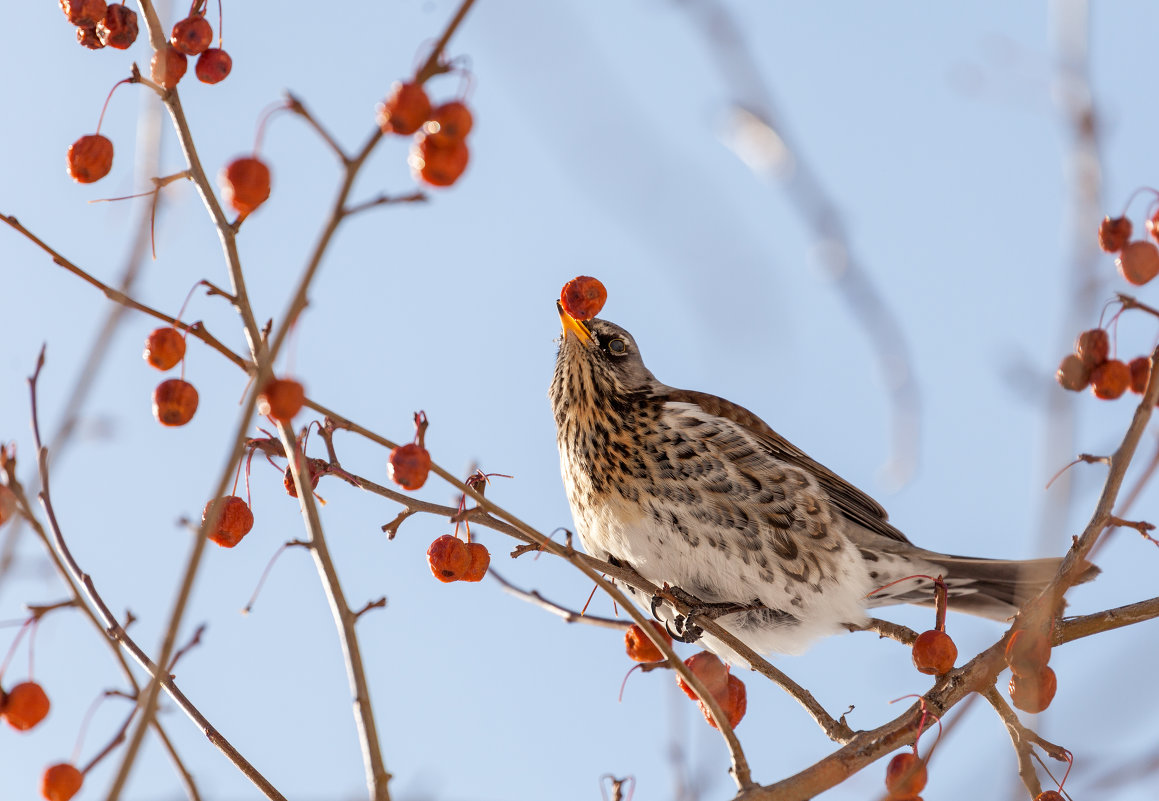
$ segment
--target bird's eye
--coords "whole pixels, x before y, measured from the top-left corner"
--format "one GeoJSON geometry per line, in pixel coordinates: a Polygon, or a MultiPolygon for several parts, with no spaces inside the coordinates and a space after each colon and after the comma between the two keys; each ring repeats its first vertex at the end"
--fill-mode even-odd
{"type": "Polygon", "coordinates": [[[622,355],[626,353],[628,348],[626,342],[622,339],[616,338],[609,341],[606,346],[607,350],[614,355],[622,355]]]}

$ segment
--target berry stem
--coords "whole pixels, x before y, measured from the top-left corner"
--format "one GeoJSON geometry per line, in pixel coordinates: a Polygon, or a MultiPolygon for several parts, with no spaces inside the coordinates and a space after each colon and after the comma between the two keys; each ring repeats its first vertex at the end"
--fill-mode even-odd
{"type": "Polygon", "coordinates": [[[120,85],[134,82],[133,78],[126,78],[114,84],[107,96],[100,115],[95,133],[99,134],[102,126],[104,117],[113,94],[120,85]]]}
{"type": "Polygon", "coordinates": [[[22,638],[35,618],[30,618],[22,624],[20,629],[14,639],[2,663],[0,663],[0,684],[22,638]]]}
{"type": "Polygon", "coordinates": [[[218,0],[219,14],[218,37],[218,48],[221,49],[223,36],[223,21],[222,0],[218,0]]]}
{"type": "Polygon", "coordinates": [[[945,632],[945,621],[948,605],[948,588],[940,574],[935,580],[935,592],[936,612],[935,629],[940,632],[945,632]]]}

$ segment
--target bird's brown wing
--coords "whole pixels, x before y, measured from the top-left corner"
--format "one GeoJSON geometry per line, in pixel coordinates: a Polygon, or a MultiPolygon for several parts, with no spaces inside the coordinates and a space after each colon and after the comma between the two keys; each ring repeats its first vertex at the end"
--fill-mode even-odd
{"type": "Polygon", "coordinates": [[[872,532],[900,542],[909,542],[902,532],[889,523],[887,511],[871,497],[811,458],[780,435],[759,417],[744,407],[708,393],[673,389],[664,398],[669,401],[695,404],[708,413],[728,419],[752,432],[776,458],[811,472],[844,516],[872,532]]]}

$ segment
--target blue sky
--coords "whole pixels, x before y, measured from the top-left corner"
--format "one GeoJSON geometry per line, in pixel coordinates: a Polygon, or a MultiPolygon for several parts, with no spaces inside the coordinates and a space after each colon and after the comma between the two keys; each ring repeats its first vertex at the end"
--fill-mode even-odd
{"type": "MultiPolygon", "coordinates": [[[[348,221],[331,248],[291,347],[292,368],[316,400],[395,440],[408,438],[413,410],[428,412],[433,458],[464,475],[472,463],[516,478],[495,481],[488,495],[543,531],[570,525],[546,396],[559,327],[552,301],[568,278],[596,274],[609,288],[604,316],[629,328],[661,381],[723,395],[752,409],[800,447],[882,501],[901,530],[925,548],[984,556],[1060,555],[1092,509],[1104,469],[1077,467],[1073,482],[1042,488],[1073,452],[1109,453],[1126,427],[1133,405],[1068,395],[1078,429],[1061,457],[1044,418],[1056,363],[1121,283],[1103,256],[1090,302],[1069,322],[1075,236],[1093,236],[1098,220],[1067,217],[1073,174],[1069,124],[1057,106],[1056,14],[1069,4],[729,4],[787,132],[836,202],[853,251],[900,322],[920,402],[916,471],[899,490],[879,473],[889,454],[889,395],[870,344],[819,261],[817,243],[775,180],[753,174],[723,142],[730,106],[750,91],[720,72],[693,4],[479,1],[451,46],[474,70],[472,160],[461,183],[425,204],[376,210],[348,221]],[[1042,536],[1043,511],[1063,507],[1063,522],[1042,536]]],[[[564,623],[503,593],[495,583],[439,585],[422,556],[447,521],[415,516],[391,542],[379,530],[399,509],[326,478],[323,520],[352,604],[387,595],[389,605],[359,623],[394,794],[401,799],[591,799],[601,774],[636,775],[639,799],[673,797],[675,742],[708,800],[732,797],[723,745],[664,674],[634,675],[616,701],[627,663],[615,633],[564,623]]],[[[282,558],[250,617],[239,614],[271,553],[301,528],[278,471],[254,461],[255,529],[238,549],[208,553],[186,627],[209,623],[203,644],[178,665],[179,686],[290,799],[363,798],[363,775],[337,641],[311,561],[293,550],[282,558]]],[[[199,414],[186,429],[161,429],[148,413],[156,375],[139,357],[152,321],[131,314],[118,331],[72,447],[53,459],[54,490],[66,538],[114,610],[133,609],[136,637],[155,649],[189,545],[177,518],[197,515],[218,479],[246,379],[210,349],[191,343],[186,372],[202,393],[199,414]]],[[[112,175],[90,188],[72,184],[63,171],[67,145],[94,127],[107,91],[147,50],[85,52],[53,3],[9,8],[10,41],[0,56],[7,116],[0,132],[0,207],[103,280],[115,281],[145,202],[86,203],[147,188],[131,157],[155,98],[131,85],[116,91],[103,127],[118,149],[112,175]]],[[[453,2],[394,2],[366,10],[291,2],[226,5],[225,40],[235,72],[215,88],[185,80],[179,90],[208,170],[249,150],[259,115],[289,88],[352,150],[372,130],[374,104],[413,67],[454,10],[453,2]]],[[[25,472],[33,467],[25,382],[42,342],[49,356],[41,387],[44,425],[54,428],[108,302],[9,230],[0,232],[0,278],[7,289],[0,319],[0,438],[16,442],[25,472]]],[[[1153,623],[1057,649],[1058,697],[1038,727],[1078,757],[1068,788],[1092,795],[1096,778],[1159,736],[1144,646],[1153,623]]],[[[273,168],[273,196],[243,227],[239,245],[258,319],[280,316],[338,185],[335,159],[305,124],[281,114],[267,127],[263,155],[273,168]]],[[[1154,52],[1159,9],[1140,1],[1097,5],[1090,16],[1091,85],[1098,109],[1104,209],[1118,211],[1134,188],[1155,184],[1153,77],[1142,55],[1154,52]]],[[[29,797],[42,765],[67,757],[90,699],[121,682],[105,647],[74,613],[56,613],[39,628],[35,671],[55,702],[45,726],[26,736],[0,731],[0,774],[19,797],[29,797]]],[[[859,728],[892,718],[891,699],[928,688],[901,646],[864,635],[835,638],[777,664],[859,728]]],[[[157,225],[157,260],[147,264],[134,296],[173,313],[197,279],[226,280],[216,236],[191,186],[170,186],[157,225]]],[[[995,715],[975,703],[932,762],[928,797],[1020,797],[1013,752],[995,715]]],[[[740,737],[762,783],[792,774],[833,748],[789,697],[753,678],[740,737]]],[[[1072,594],[1075,613],[1152,597],[1155,549],[1127,532],[1102,551],[1103,579],[1072,594]]],[[[504,577],[579,607],[591,588],[575,570],[550,558],[507,560],[512,541],[480,531],[504,577]]],[[[171,707],[162,715],[209,799],[257,798],[247,782],[171,707]]],[[[30,537],[23,538],[19,572],[0,583],[0,620],[62,595],[30,537]]],[[[411,191],[404,139],[380,145],[359,181],[357,196],[411,191]]],[[[180,797],[180,787],[158,748],[149,743],[126,796],[139,801],[180,797]]],[[[240,324],[221,300],[197,296],[186,313],[240,351],[240,324]]],[[[343,435],[338,451],[348,469],[385,482],[385,452],[343,435]]],[[[953,616],[950,631],[967,657],[999,637],[999,625],[953,616]]],[[[1128,358],[1151,350],[1155,323],[1126,316],[1119,328],[1119,353],[1128,358]]],[[[122,720],[123,704],[107,702],[90,728],[83,759],[100,748],[122,720]]],[[[869,798],[882,787],[883,761],[824,798],[869,798]]],[[[184,167],[166,119],[160,172],[184,167]]],[[[101,795],[117,759],[91,774],[83,799],[101,795]]],[[[924,629],[929,613],[897,609],[890,617],[924,629]]],[[[420,496],[450,504],[454,492],[433,480],[420,496]]],[[[455,97],[456,79],[432,82],[436,99],[455,97]]],[[[1155,492],[1146,491],[1134,514],[1154,518],[1155,492]]],[[[22,678],[27,654],[20,650],[8,680],[22,678]]],[[[1115,797],[1149,798],[1141,786],[1115,797]]]]}

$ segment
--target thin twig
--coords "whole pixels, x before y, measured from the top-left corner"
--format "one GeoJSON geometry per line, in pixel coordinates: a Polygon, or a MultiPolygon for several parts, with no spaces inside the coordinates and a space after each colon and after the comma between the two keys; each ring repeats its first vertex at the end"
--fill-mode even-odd
{"type": "Polygon", "coordinates": [[[538,606],[558,616],[567,623],[581,623],[620,630],[626,630],[633,624],[628,621],[583,614],[562,606],[545,598],[536,590],[524,590],[515,586],[498,573],[494,568],[489,568],[488,575],[498,581],[505,591],[514,596],[538,606]]]}

